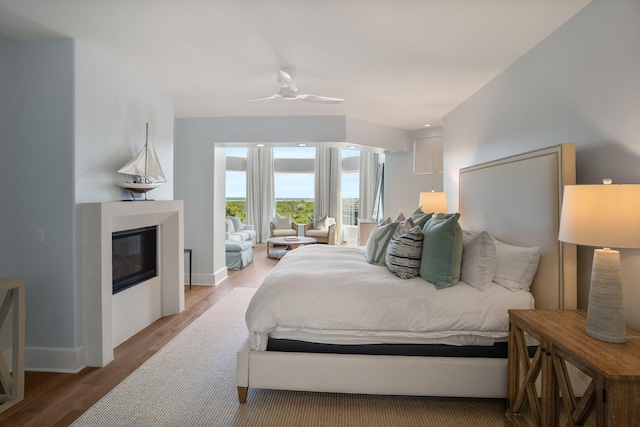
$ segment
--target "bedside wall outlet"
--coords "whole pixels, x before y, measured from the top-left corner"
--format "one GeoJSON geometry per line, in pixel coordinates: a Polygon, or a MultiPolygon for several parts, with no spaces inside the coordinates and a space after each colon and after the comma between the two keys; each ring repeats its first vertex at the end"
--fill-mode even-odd
{"type": "Polygon", "coordinates": [[[45,239],[44,234],[44,229],[42,228],[36,228],[35,231],[35,243],[38,244],[44,244],[45,239]]]}

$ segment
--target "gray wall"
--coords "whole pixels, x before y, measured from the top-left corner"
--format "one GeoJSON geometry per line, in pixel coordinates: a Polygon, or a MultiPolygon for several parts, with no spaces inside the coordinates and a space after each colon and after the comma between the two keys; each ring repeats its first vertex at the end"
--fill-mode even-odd
{"type": "Polygon", "coordinates": [[[2,151],[3,178],[0,188],[1,213],[0,233],[3,237],[0,251],[12,254],[0,262],[3,275],[25,278],[26,284],[27,323],[26,328],[25,367],[32,370],[76,371],[84,366],[82,336],[80,263],[82,251],[79,233],[78,203],[90,201],[110,201],[122,199],[127,194],[116,185],[122,179],[113,170],[126,162],[144,143],[144,121],[150,121],[160,158],[170,182],[151,194],[158,199],[173,199],[173,105],[171,100],[131,73],[101,58],[85,46],[69,39],[37,41],[8,41],[0,38],[0,92],[13,91],[13,101],[0,100],[0,122],[12,124],[0,131],[0,147],[2,151]],[[35,244],[35,231],[38,227],[44,229],[44,244],[35,244]]]}
{"type": "Polygon", "coordinates": [[[13,103],[13,92],[11,58],[11,42],[0,35],[0,202],[0,277],[13,277],[15,273],[15,260],[13,243],[15,236],[14,232],[15,218],[14,212],[15,194],[14,182],[15,178],[14,155],[14,128],[12,107],[13,103]]]}
{"type": "MultiPolygon", "coordinates": [[[[609,177],[616,183],[639,183],[640,178],[640,4],[637,0],[594,0],[577,15],[444,118],[445,189],[457,205],[457,178],[459,168],[517,153],[567,142],[577,144],[577,184],[601,183],[602,178],[609,177]]],[[[640,330],[640,288],[636,281],[640,274],[640,250],[623,250],[622,263],[626,314],[629,326],[640,330]]],[[[585,309],[587,305],[592,252],[593,248],[580,247],[579,252],[579,305],[585,309]]]]}

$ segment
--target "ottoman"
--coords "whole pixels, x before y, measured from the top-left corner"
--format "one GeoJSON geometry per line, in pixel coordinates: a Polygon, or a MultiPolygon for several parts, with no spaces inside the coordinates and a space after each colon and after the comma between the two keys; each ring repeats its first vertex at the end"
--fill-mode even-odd
{"type": "Polygon", "coordinates": [[[252,245],[252,241],[245,241],[225,240],[226,248],[226,265],[229,270],[240,270],[253,261],[252,245]]]}

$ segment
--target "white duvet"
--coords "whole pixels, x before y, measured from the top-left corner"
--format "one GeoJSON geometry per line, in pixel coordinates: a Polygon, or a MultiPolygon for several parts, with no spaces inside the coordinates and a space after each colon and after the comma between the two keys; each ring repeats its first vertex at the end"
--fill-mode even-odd
{"type": "Polygon", "coordinates": [[[372,265],[365,261],[362,247],[310,245],[293,250],[284,257],[266,278],[253,297],[246,312],[246,318],[252,350],[265,350],[269,336],[325,343],[353,344],[376,343],[424,343],[460,345],[492,345],[495,340],[504,340],[508,332],[508,309],[527,309],[535,307],[533,296],[527,291],[511,291],[494,283],[482,292],[463,282],[439,291],[430,283],[419,277],[407,280],[396,277],[384,266],[372,265]]]}

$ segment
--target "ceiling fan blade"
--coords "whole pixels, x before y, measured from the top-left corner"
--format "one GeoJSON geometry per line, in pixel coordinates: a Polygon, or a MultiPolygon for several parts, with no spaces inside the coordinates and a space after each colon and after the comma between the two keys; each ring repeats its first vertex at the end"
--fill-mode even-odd
{"type": "Polygon", "coordinates": [[[287,71],[283,69],[282,69],[280,70],[279,71],[279,84],[283,87],[290,88],[293,92],[297,91],[297,87],[292,77],[296,74],[292,71],[287,71]]]}
{"type": "Polygon", "coordinates": [[[298,95],[297,99],[304,100],[302,101],[321,103],[336,104],[344,102],[344,99],[328,97],[314,95],[308,94],[302,94],[298,95]]]}
{"type": "Polygon", "coordinates": [[[254,98],[245,100],[245,102],[250,102],[267,100],[272,99],[280,98],[282,97],[278,94],[274,94],[276,95],[267,96],[267,97],[254,98]]]}

